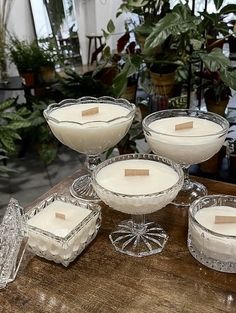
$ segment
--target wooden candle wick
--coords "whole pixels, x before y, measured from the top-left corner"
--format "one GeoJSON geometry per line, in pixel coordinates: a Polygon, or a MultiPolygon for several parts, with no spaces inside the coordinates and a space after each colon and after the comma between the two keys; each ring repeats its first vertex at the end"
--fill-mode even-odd
{"type": "Polygon", "coordinates": [[[191,122],[187,122],[178,124],[175,125],[175,130],[189,129],[193,128],[193,121],[189,121],[191,122]]]}
{"type": "Polygon", "coordinates": [[[223,224],[232,223],[236,223],[236,216],[215,216],[215,224],[223,224]]]}
{"type": "Polygon", "coordinates": [[[66,217],[64,213],[56,212],[55,213],[55,217],[61,219],[65,220],[66,218],[66,217]]]}
{"type": "Polygon", "coordinates": [[[82,116],[86,116],[93,115],[99,113],[99,107],[92,107],[94,108],[87,109],[82,111],[82,116]]]}
{"type": "Polygon", "coordinates": [[[149,176],[149,169],[125,169],[125,176],[149,176]]]}

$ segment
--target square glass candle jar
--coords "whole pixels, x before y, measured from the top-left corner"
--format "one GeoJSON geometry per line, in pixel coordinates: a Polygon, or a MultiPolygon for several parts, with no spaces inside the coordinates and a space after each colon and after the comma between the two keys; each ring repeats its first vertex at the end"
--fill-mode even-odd
{"type": "Polygon", "coordinates": [[[208,195],[210,196],[205,196],[193,202],[190,207],[189,212],[188,244],[188,247],[190,252],[194,258],[204,265],[218,271],[232,273],[236,273],[236,227],[235,229],[236,221],[236,197],[228,195],[208,195]],[[226,223],[224,219],[228,220],[226,223]]]}
{"type": "Polygon", "coordinates": [[[29,239],[28,240],[28,249],[39,256],[67,266],[76,258],[95,237],[101,224],[101,208],[98,204],[85,203],[68,196],[61,196],[54,194],[30,210],[26,214],[26,219],[29,239]]]}

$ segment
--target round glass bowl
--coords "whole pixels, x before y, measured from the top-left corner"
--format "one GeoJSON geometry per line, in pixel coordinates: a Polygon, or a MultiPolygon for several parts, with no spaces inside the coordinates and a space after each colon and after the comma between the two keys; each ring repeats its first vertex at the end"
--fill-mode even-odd
{"type": "Polygon", "coordinates": [[[86,154],[87,158],[87,168],[88,174],[82,176],[74,181],[70,189],[71,193],[75,198],[91,201],[100,201],[93,189],[91,183],[91,172],[100,161],[100,154],[116,145],[125,135],[128,131],[130,127],[135,114],[135,105],[124,99],[117,99],[110,97],[102,97],[98,98],[90,97],[84,97],[79,99],[66,99],[58,103],[51,104],[44,112],[44,116],[55,137],[65,145],[78,152],[86,154]]]}
{"type": "Polygon", "coordinates": [[[216,223],[218,217],[222,220],[225,216],[232,218],[232,217],[236,218],[236,196],[220,195],[212,195],[200,198],[191,204],[189,211],[188,245],[188,248],[192,256],[204,265],[215,270],[223,272],[236,273],[236,223],[216,223]]]}
{"type": "Polygon", "coordinates": [[[171,110],[167,110],[155,112],[146,117],[143,121],[143,126],[145,137],[153,152],[171,159],[181,165],[185,173],[185,181],[182,189],[174,202],[175,205],[188,206],[196,199],[207,194],[206,187],[199,183],[189,179],[188,172],[189,165],[200,163],[208,159],[218,152],[223,144],[228,131],[229,125],[228,121],[219,115],[209,112],[204,112],[197,110],[173,109],[171,110]],[[192,128],[185,128],[189,122],[194,124],[192,128]],[[182,129],[176,130],[176,125],[182,125],[182,129]]]}
{"type": "Polygon", "coordinates": [[[145,221],[145,214],[149,214],[159,210],[167,205],[175,198],[182,186],[183,182],[183,172],[180,165],[166,158],[155,155],[145,154],[128,154],[118,156],[107,160],[98,165],[92,174],[92,183],[95,190],[101,200],[114,209],[132,215],[132,219],[120,222],[117,228],[109,236],[112,243],[116,250],[129,255],[140,257],[149,255],[161,252],[168,238],[168,236],[161,226],[152,221],[148,222],[145,221]],[[125,175],[127,170],[135,171],[136,174],[130,176],[125,175]],[[139,170],[144,171],[149,171],[149,175],[140,175],[139,170]]]}

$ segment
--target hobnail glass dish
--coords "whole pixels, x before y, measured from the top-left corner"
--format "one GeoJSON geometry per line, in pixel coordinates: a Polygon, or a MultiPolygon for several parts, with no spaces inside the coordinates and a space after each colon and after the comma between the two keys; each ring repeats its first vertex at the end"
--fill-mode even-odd
{"type": "MultiPolygon", "coordinates": [[[[111,233],[109,237],[116,250],[129,255],[134,256],[141,257],[161,252],[164,247],[167,240],[168,236],[161,226],[152,221],[148,222],[145,219],[145,215],[159,210],[167,205],[175,198],[182,186],[183,182],[183,173],[181,166],[170,160],[160,156],[148,154],[127,154],[114,157],[103,162],[97,166],[92,175],[92,182],[95,190],[102,201],[112,208],[121,212],[132,215],[132,219],[120,222],[117,228],[111,233]],[[162,191],[143,194],[132,194],[116,192],[106,187],[106,189],[98,180],[99,172],[103,169],[112,164],[128,160],[145,160],[157,162],[165,165],[168,170],[173,170],[173,173],[176,177],[176,182],[168,188],[162,190],[162,191]]],[[[141,187],[145,180],[141,177],[138,182],[141,187]]],[[[158,183],[158,177],[156,177],[157,185],[158,183]]]]}
{"type": "Polygon", "coordinates": [[[107,96],[97,98],[93,97],[84,97],[77,99],[66,99],[58,103],[51,104],[44,112],[44,116],[48,123],[53,133],[57,139],[70,148],[87,156],[86,162],[87,174],[80,177],[74,181],[70,189],[71,194],[76,198],[91,201],[97,202],[100,200],[95,193],[91,184],[91,173],[96,166],[96,165],[100,163],[100,155],[117,144],[126,134],[130,127],[135,114],[135,105],[124,99],[117,99],[107,96]],[[58,119],[51,115],[58,114],[58,110],[62,109],[66,111],[67,107],[70,111],[73,105],[74,110],[80,110],[81,107],[91,109],[89,108],[96,106],[101,109],[107,106],[106,110],[102,111],[106,113],[104,120],[96,120],[97,115],[93,115],[91,118],[85,117],[83,122],[77,121],[76,114],[81,114],[81,111],[76,112],[67,120],[62,118],[58,119]],[[119,106],[122,111],[120,116],[113,118],[110,105],[115,106],[119,106]]]}
{"type": "Polygon", "coordinates": [[[180,109],[172,109],[155,112],[144,118],[143,123],[143,128],[146,140],[154,153],[170,158],[181,165],[185,174],[185,178],[183,187],[176,198],[173,203],[180,206],[189,206],[194,200],[207,194],[207,190],[205,186],[197,182],[189,179],[188,171],[189,165],[197,164],[207,160],[219,151],[225,140],[228,131],[229,125],[228,121],[221,116],[210,112],[203,112],[198,110],[180,109]],[[153,125],[164,119],[169,119],[168,122],[171,123],[171,127],[174,127],[175,118],[182,118],[194,121],[195,118],[200,119],[214,123],[219,126],[219,130],[206,134],[202,130],[201,135],[184,133],[180,131],[174,132],[173,130],[163,126],[161,131],[157,131],[153,129],[153,125]]]}
{"type": "Polygon", "coordinates": [[[57,263],[60,263],[66,266],[75,259],[96,236],[101,224],[101,209],[98,204],[85,202],[80,201],[72,197],[53,194],[38,205],[31,209],[25,214],[26,218],[29,237],[28,244],[28,249],[35,254],[46,259],[51,260],[57,263]],[[70,203],[83,209],[90,210],[91,212],[65,236],[60,236],[31,225],[27,222],[33,217],[44,210],[48,205],[57,200],[67,203],[70,203]]]}
{"type": "MultiPolygon", "coordinates": [[[[209,195],[201,198],[193,202],[190,207],[189,212],[188,241],[188,248],[192,256],[202,264],[208,267],[218,271],[232,273],[236,273],[236,235],[226,235],[220,232],[222,229],[222,225],[217,225],[218,232],[209,229],[203,226],[195,217],[197,213],[205,208],[223,206],[228,206],[232,208],[232,212],[236,217],[236,197],[228,195],[209,195]]],[[[224,228],[229,226],[225,224],[224,228]]],[[[235,224],[231,224],[233,228],[235,224]]]]}
{"type": "Polygon", "coordinates": [[[8,283],[13,281],[16,277],[26,248],[27,240],[27,229],[24,216],[23,208],[19,206],[18,200],[11,199],[8,205],[1,224],[0,227],[0,288],[4,288],[8,283]]]}

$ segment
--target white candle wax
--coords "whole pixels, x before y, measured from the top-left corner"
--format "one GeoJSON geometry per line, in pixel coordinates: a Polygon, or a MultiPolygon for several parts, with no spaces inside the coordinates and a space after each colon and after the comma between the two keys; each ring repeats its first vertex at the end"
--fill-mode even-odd
{"type": "Polygon", "coordinates": [[[149,128],[158,133],[151,133],[151,136],[145,136],[153,152],[167,157],[179,163],[186,164],[195,164],[208,159],[219,151],[224,142],[225,136],[220,136],[216,134],[223,130],[220,125],[214,122],[204,119],[192,117],[184,117],[181,116],[177,117],[164,118],[153,122],[149,124],[149,128]],[[175,125],[188,122],[193,121],[193,128],[188,128],[180,130],[175,130],[175,125]]]}
{"type": "Polygon", "coordinates": [[[93,238],[92,236],[97,234],[97,227],[96,225],[99,213],[89,216],[92,211],[88,209],[59,200],[55,200],[27,221],[29,238],[28,243],[32,251],[36,254],[58,263],[59,262],[66,266],[78,255],[93,238]],[[65,215],[65,219],[56,217],[56,212],[65,215]],[[77,228],[78,225],[84,225],[77,228]]]}
{"type": "Polygon", "coordinates": [[[189,228],[191,235],[191,239],[193,244],[198,250],[203,252],[206,255],[215,259],[223,261],[235,261],[236,255],[236,238],[226,236],[236,236],[236,224],[232,223],[222,224],[215,224],[215,216],[236,216],[236,208],[228,206],[213,206],[203,208],[195,214],[195,218],[197,222],[208,230],[212,231],[224,236],[226,237],[215,235],[203,230],[197,225],[190,223],[189,228]]]}
{"type": "Polygon", "coordinates": [[[58,124],[50,120],[48,122],[53,133],[62,143],[77,151],[82,153],[95,155],[103,152],[115,145],[121,140],[128,130],[132,122],[133,117],[132,115],[126,116],[129,114],[130,110],[119,105],[115,105],[108,103],[107,104],[101,103],[96,103],[82,104],[75,104],[53,110],[50,114],[50,116],[62,122],[58,124]],[[95,114],[82,116],[82,111],[95,107],[98,107],[99,112],[95,114]],[[112,121],[113,119],[117,120],[112,121]]]}
{"type": "Polygon", "coordinates": [[[96,180],[99,185],[112,192],[109,196],[101,190],[96,190],[101,199],[112,207],[123,212],[133,214],[141,214],[150,213],[160,209],[172,200],[177,195],[177,191],[175,190],[170,191],[158,196],[154,197],[152,195],[166,190],[176,184],[179,178],[177,173],[169,166],[162,163],[150,160],[134,159],[125,160],[112,163],[104,167],[97,173],[96,180]],[[125,176],[125,169],[149,169],[149,176],[125,176]],[[117,196],[115,193],[126,195],[128,197],[117,196]],[[141,195],[145,195],[145,197],[138,197],[141,195]]]}
{"type": "Polygon", "coordinates": [[[62,237],[66,236],[80,223],[91,213],[91,210],[82,208],[74,205],[70,203],[67,203],[57,200],[53,202],[40,212],[26,222],[30,225],[51,233],[51,234],[62,237]],[[56,215],[57,212],[65,215],[65,219],[57,218],[56,215]]]}

